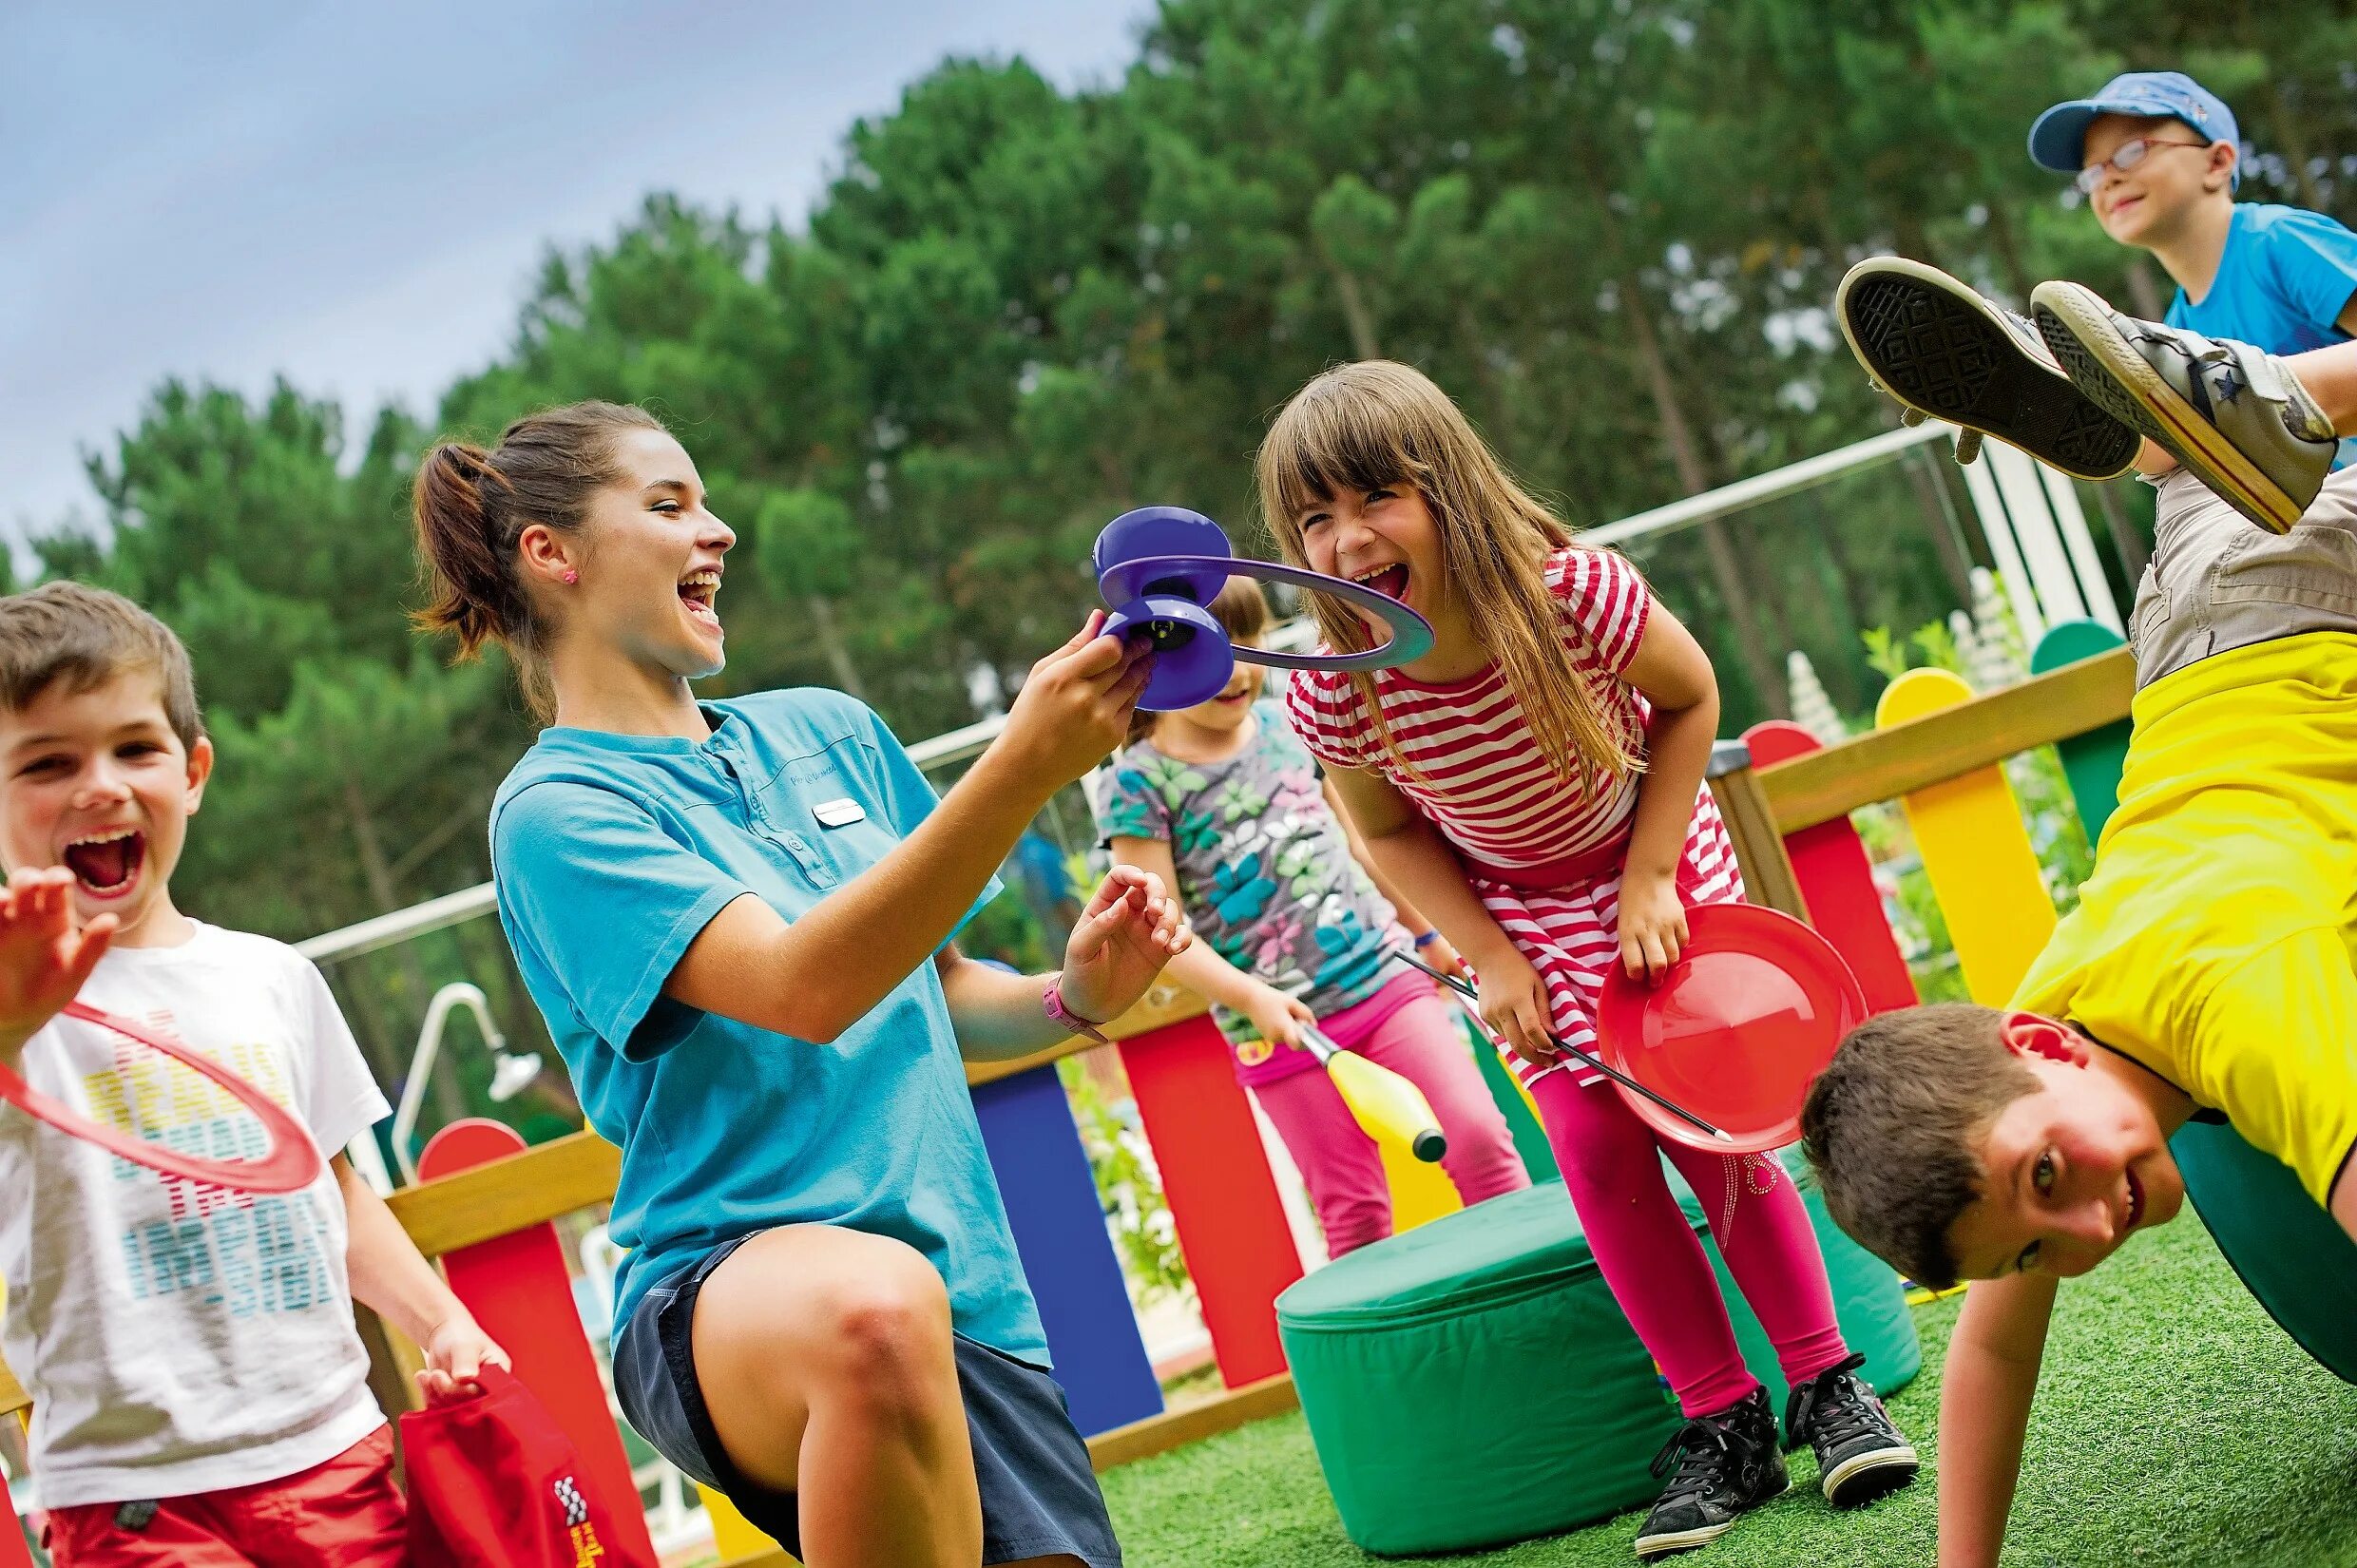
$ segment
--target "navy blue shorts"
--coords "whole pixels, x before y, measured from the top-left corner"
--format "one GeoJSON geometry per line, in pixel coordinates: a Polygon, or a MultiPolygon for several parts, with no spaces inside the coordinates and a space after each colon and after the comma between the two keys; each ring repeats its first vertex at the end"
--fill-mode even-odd
{"type": "MultiPolygon", "coordinates": [[[[1064,1391],[1047,1370],[958,1334],[954,1343],[955,1361],[971,1440],[983,1519],[985,1565],[1063,1554],[1079,1558],[1092,1568],[1119,1568],[1121,1558],[1083,1441],[1071,1422],[1064,1391]]],[[[630,1424],[682,1472],[727,1496],[746,1518],[799,1558],[796,1497],[750,1482],[729,1461],[714,1428],[695,1372],[691,1338],[695,1303],[702,1283],[747,1237],[729,1242],[648,1291],[614,1340],[612,1361],[616,1395],[630,1424]]]]}

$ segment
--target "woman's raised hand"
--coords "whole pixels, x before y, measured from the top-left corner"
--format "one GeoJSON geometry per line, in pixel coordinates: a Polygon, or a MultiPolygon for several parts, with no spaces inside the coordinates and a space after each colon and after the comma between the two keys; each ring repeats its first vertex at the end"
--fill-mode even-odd
{"type": "Polygon", "coordinates": [[[1060,989],[1068,1009],[1086,1022],[1102,1024],[1128,1010],[1151,986],[1169,959],[1189,947],[1194,939],[1178,901],[1169,895],[1159,876],[1133,867],[1116,866],[1098,888],[1069,939],[1060,989]]]}
{"type": "Polygon", "coordinates": [[[1011,707],[1000,742],[1044,780],[1059,786],[1077,778],[1124,743],[1136,703],[1151,673],[1152,654],[1141,641],[1131,643],[1101,633],[1106,614],[1095,610],[1074,639],[1034,664],[1011,707]]]}

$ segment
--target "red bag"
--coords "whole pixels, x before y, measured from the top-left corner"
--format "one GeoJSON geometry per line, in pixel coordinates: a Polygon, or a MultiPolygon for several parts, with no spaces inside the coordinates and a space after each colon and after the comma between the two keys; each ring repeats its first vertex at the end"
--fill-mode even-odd
{"type": "Polygon", "coordinates": [[[409,1499],[409,1557],[413,1568],[657,1568],[615,1528],[609,1504],[596,1490],[573,1445],[547,1411],[522,1382],[496,1365],[485,1365],[479,1377],[484,1393],[399,1417],[409,1499]]]}

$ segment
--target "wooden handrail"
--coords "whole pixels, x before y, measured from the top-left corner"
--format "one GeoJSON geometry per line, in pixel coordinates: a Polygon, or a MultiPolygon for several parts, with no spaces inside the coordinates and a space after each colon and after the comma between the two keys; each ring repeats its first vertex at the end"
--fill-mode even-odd
{"type": "Polygon", "coordinates": [[[2129,717],[2134,692],[2134,660],[2123,647],[1904,724],[1868,734],[1757,771],[1780,832],[1790,833],[1966,774],[2022,751],[2095,730],[2129,717]]]}

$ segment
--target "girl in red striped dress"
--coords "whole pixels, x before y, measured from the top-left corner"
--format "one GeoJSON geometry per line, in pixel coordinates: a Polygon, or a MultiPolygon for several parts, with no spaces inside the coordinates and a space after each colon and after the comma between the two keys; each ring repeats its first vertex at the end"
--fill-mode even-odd
{"type": "MultiPolygon", "coordinates": [[[[1839,1507],[1880,1496],[1911,1479],[1919,1462],[1862,1379],[1835,1322],[1825,1268],[1801,1199],[1773,1157],[1724,1157],[1657,1138],[1598,1077],[1557,1050],[1556,1038],[1594,1050],[1596,1003],[1609,965],[1656,978],[1679,957],[1687,907],[1743,896],[1731,842],[1702,779],[1719,712],[1709,659],[1621,556],[1575,545],[1569,528],[1517,485],[1447,396],[1416,370],[1369,361],[1327,372],[1295,395],[1275,420],[1255,464],[1260,498],[1272,530],[1292,562],[1366,583],[1424,614],[1437,637],[1427,656],[1395,671],[1296,673],[1288,693],[1288,718],[1331,775],[1375,861],[1479,973],[1481,1012],[1532,1094],[1600,1270],[1690,1418],[1656,1467],[1677,1467],[1638,1539],[1640,1557],[1699,1545],[1786,1486],[1773,1408],[1741,1359],[1712,1270],[1659,1168],[1665,1152],[1707,1209],[1722,1255],[1774,1345],[1789,1385],[1788,1434],[1815,1447],[1826,1496],[1839,1507]]],[[[1329,645],[1363,649],[1381,633],[1332,601],[1316,608],[1329,645]]]]}

